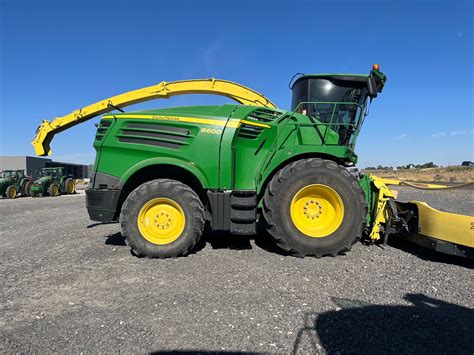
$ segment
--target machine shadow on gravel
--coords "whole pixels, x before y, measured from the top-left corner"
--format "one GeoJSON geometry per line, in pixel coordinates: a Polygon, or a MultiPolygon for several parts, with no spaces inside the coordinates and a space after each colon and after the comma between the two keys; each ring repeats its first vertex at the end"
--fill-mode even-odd
{"type": "Polygon", "coordinates": [[[86,228],[89,229],[97,227],[103,225],[109,224],[111,223],[101,222],[96,222],[98,223],[93,223],[88,225],[86,228]]]}
{"type": "Polygon", "coordinates": [[[253,249],[251,240],[252,242],[253,240],[256,246],[268,252],[284,256],[289,256],[290,253],[278,247],[271,238],[269,234],[261,223],[258,223],[257,228],[257,234],[249,236],[241,235],[236,235],[226,232],[208,232],[204,234],[203,239],[210,244],[211,248],[216,249],[247,250],[253,249]]]}
{"type": "MultiPolygon", "coordinates": [[[[275,244],[266,230],[259,224],[257,234],[250,236],[234,235],[230,233],[222,231],[214,231],[206,230],[202,237],[193,250],[189,255],[195,254],[205,248],[207,244],[213,249],[248,250],[253,249],[252,242],[258,247],[268,252],[284,256],[292,255],[288,252],[281,249],[275,244]]],[[[388,242],[389,246],[414,255],[421,259],[428,261],[455,265],[471,269],[474,269],[474,262],[471,260],[444,254],[429,250],[417,245],[401,239],[395,238],[390,238],[388,242]]],[[[120,232],[105,236],[105,244],[115,246],[126,246],[124,238],[120,232]]],[[[363,241],[362,243],[367,247],[377,247],[374,245],[370,245],[363,241]]],[[[92,228],[96,226],[94,223],[86,228],[92,228]]],[[[391,250],[385,250],[388,254],[391,250]]]]}
{"type": "Polygon", "coordinates": [[[153,355],[231,355],[250,354],[255,355],[262,354],[262,355],[267,353],[252,352],[232,351],[220,351],[200,350],[196,350],[192,349],[194,350],[175,350],[155,351],[148,354],[153,355]]]}
{"type": "MultiPolygon", "coordinates": [[[[220,231],[211,231],[207,229],[204,232],[202,237],[189,255],[194,254],[205,248],[207,244],[213,249],[247,250],[253,249],[251,240],[253,240],[256,246],[268,252],[277,254],[283,256],[287,256],[291,254],[279,248],[271,239],[271,238],[264,228],[259,225],[257,234],[250,236],[234,235],[228,232],[220,231]]],[[[120,231],[116,233],[103,236],[106,238],[104,243],[107,245],[118,246],[126,246],[125,240],[120,231]]],[[[92,228],[102,223],[99,223],[88,226],[87,228],[92,228]]]]}
{"type": "Polygon", "coordinates": [[[121,233],[122,232],[119,232],[106,236],[105,244],[107,245],[120,246],[126,246],[126,243],[124,238],[121,233]]]}
{"type": "Polygon", "coordinates": [[[305,315],[305,325],[299,330],[294,344],[293,353],[297,354],[310,352],[319,353],[325,351],[330,354],[338,353],[343,354],[357,354],[361,353],[372,354],[386,353],[395,354],[417,353],[436,354],[442,353],[465,354],[472,354],[474,350],[474,335],[472,328],[474,321],[474,310],[439,300],[420,294],[408,294],[403,298],[413,305],[373,305],[353,300],[341,299],[333,299],[340,309],[319,314],[310,312],[305,315]]]}
{"type": "MultiPolygon", "coordinates": [[[[114,246],[127,246],[125,239],[121,233],[122,232],[117,232],[117,233],[105,235],[105,240],[104,244],[114,246]]],[[[192,251],[188,254],[185,256],[194,254],[198,252],[204,248],[206,244],[206,240],[205,235],[201,239],[196,245],[192,251]]],[[[138,255],[137,255],[132,251],[134,250],[130,250],[130,251],[132,255],[138,257],[142,257],[138,255]]]]}

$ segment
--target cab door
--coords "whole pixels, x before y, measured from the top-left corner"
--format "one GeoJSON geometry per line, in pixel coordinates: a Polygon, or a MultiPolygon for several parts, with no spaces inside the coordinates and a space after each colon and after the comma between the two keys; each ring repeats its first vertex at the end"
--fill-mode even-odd
{"type": "Polygon", "coordinates": [[[276,136],[276,125],[274,121],[282,113],[277,111],[267,109],[248,106],[240,106],[232,115],[228,122],[224,132],[221,144],[220,161],[220,189],[239,190],[255,190],[264,164],[272,146],[276,136]]]}

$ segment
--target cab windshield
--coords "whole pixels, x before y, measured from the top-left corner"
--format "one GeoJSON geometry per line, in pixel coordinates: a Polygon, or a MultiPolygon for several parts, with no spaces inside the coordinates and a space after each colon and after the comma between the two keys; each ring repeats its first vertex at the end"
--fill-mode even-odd
{"type": "Polygon", "coordinates": [[[354,145],[357,131],[360,129],[367,103],[368,91],[365,77],[353,77],[341,79],[340,80],[333,76],[331,77],[311,77],[298,79],[293,87],[292,106],[292,110],[306,115],[330,126],[334,131],[338,132],[340,138],[338,144],[343,145],[354,145]]]}
{"type": "Polygon", "coordinates": [[[11,171],[4,171],[2,172],[1,173],[1,177],[3,178],[7,178],[12,176],[13,174],[13,172],[11,171]]]}
{"type": "Polygon", "coordinates": [[[56,169],[42,169],[41,174],[41,176],[49,176],[56,177],[61,176],[60,171],[56,169]]]}

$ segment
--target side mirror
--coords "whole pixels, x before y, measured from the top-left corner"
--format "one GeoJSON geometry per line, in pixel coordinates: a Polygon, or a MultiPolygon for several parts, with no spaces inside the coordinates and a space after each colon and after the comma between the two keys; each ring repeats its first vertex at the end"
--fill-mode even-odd
{"type": "Polygon", "coordinates": [[[378,94],[377,83],[375,77],[372,75],[371,75],[367,78],[367,82],[368,94],[371,98],[376,98],[378,94]]]}

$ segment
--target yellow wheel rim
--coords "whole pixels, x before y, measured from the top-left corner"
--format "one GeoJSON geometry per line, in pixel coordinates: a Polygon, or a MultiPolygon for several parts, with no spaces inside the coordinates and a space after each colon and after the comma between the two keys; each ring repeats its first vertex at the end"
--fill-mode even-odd
{"type": "Polygon", "coordinates": [[[53,196],[57,196],[59,194],[59,190],[57,185],[54,185],[53,188],[53,196]]]}
{"type": "Polygon", "coordinates": [[[180,237],[185,227],[185,215],[183,210],[179,204],[172,199],[164,198],[154,198],[146,203],[140,210],[138,214],[137,222],[140,233],[146,240],[154,244],[162,245],[172,243],[180,237]]]}
{"type": "Polygon", "coordinates": [[[8,197],[12,199],[16,197],[17,192],[15,188],[13,187],[9,189],[9,195],[8,197]]]}
{"type": "Polygon", "coordinates": [[[339,194],[329,186],[318,184],[312,184],[300,189],[295,195],[291,203],[290,208],[291,218],[295,226],[299,231],[308,236],[314,238],[323,238],[335,232],[341,226],[344,216],[344,204],[339,194]]]}
{"type": "Polygon", "coordinates": [[[68,188],[69,188],[69,193],[71,194],[75,192],[75,185],[73,181],[71,181],[68,188]]]}

